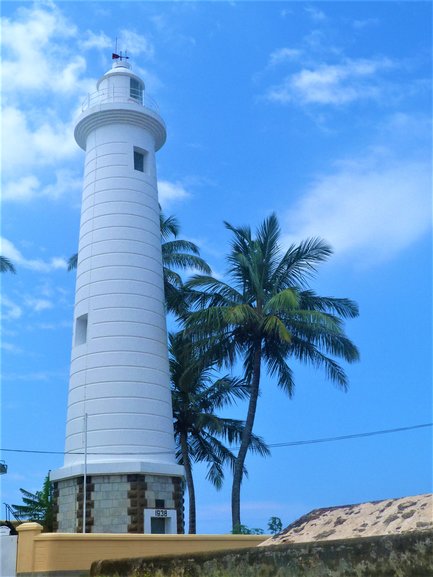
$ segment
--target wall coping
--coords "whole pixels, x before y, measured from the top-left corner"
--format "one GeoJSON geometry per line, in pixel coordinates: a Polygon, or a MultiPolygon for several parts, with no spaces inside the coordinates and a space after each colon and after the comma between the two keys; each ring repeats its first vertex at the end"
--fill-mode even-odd
{"type": "MultiPolygon", "coordinates": [[[[121,541],[126,539],[129,541],[139,541],[143,540],[156,541],[226,541],[226,540],[243,542],[241,541],[252,540],[262,543],[270,535],[234,535],[229,533],[225,534],[138,534],[124,533],[120,534],[116,533],[41,533],[36,540],[59,541],[66,541],[70,540],[79,541],[99,541],[103,540],[110,541],[121,541]]],[[[35,530],[31,528],[25,530],[35,530]]]]}
{"type": "Polygon", "coordinates": [[[43,526],[40,524],[36,522],[25,522],[18,525],[17,525],[16,529],[19,533],[27,531],[40,532],[44,531],[43,530],[43,526]]]}

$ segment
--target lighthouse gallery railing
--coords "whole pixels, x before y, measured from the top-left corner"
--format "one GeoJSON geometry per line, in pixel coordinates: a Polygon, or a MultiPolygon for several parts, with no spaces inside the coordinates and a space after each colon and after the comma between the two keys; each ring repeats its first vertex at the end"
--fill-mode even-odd
{"type": "Polygon", "coordinates": [[[81,108],[82,112],[97,105],[105,103],[122,102],[135,103],[157,113],[159,115],[160,111],[156,102],[142,91],[128,88],[123,89],[116,87],[111,89],[103,89],[87,95],[86,99],[83,102],[81,108]]]}

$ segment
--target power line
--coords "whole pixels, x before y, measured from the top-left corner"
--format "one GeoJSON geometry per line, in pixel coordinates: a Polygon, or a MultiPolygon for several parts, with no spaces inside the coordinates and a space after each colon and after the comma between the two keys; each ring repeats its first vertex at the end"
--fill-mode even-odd
{"type": "MultiPolygon", "coordinates": [[[[269,444],[268,447],[275,448],[304,445],[330,442],[334,442],[351,439],[367,437],[400,432],[424,428],[432,427],[433,423],[425,423],[411,426],[380,430],[355,434],[306,440],[293,441],[269,444]]],[[[75,452],[53,451],[41,450],[19,449],[1,448],[0,451],[17,453],[40,454],[67,455],[84,455],[84,452],[75,452]]],[[[109,456],[124,455],[128,456],[135,455],[153,455],[167,453],[171,453],[171,451],[158,451],[156,452],[133,452],[111,453],[106,453],[100,452],[96,453],[88,452],[87,455],[105,455],[109,456]]]]}
{"type": "Polygon", "coordinates": [[[329,437],[316,439],[270,444],[268,446],[273,448],[311,444],[330,442],[373,436],[387,434],[405,431],[423,428],[432,427],[433,423],[427,423],[412,426],[381,430],[354,434],[334,437],[329,437]]]}
{"type": "MultiPolygon", "coordinates": [[[[78,452],[58,451],[36,450],[20,449],[0,448],[0,451],[9,452],[21,453],[42,454],[65,455],[73,456],[80,455],[84,455],[84,452],[78,452]]],[[[142,452],[126,452],[118,453],[106,452],[99,452],[93,453],[88,451],[86,455],[119,456],[128,455],[126,456],[135,455],[153,455],[168,454],[172,454],[172,451],[162,451],[146,452],[140,451],[142,452]]]]}

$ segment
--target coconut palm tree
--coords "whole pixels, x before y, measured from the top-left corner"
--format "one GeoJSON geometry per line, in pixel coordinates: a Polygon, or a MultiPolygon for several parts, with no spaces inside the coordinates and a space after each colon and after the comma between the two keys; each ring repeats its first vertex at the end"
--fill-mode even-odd
{"type": "Polygon", "coordinates": [[[232,528],[240,526],[240,492],[242,473],[253,428],[263,368],[271,376],[276,377],[278,386],[291,397],[295,386],[290,359],[309,364],[316,368],[323,368],[328,378],[344,390],[348,388],[348,380],[344,370],[332,357],[339,357],[350,363],[359,359],[359,353],[354,344],[345,336],[343,320],[358,316],[358,306],[352,300],[318,296],[308,286],[318,264],[328,259],[332,253],[330,246],[320,239],[306,240],[283,251],[280,242],[281,233],[277,218],[273,213],[258,229],[254,238],[249,227],[237,227],[224,223],[233,236],[228,261],[227,282],[209,276],[197,275],[185,284],[195,309],[184,318],[186,330],[197,341],[213,347],[220,359],[220,363],[233,364],[239,356],[243,361],[244,377],[250,388],[248,411],[234,470],[232,492],[232,528]]]}
{"type": "MultiPolygon", "coordinates": [[[[196,505],[194,481],[192,471],[194,462],[204,462],[208,464],[207,477],[218,490],[222,485],[224,477],[224,465],[228,464],[233,467],[236,459],[230,449],[225,445],[226,440],[229,444],[240,442],[244,426],[243,421],[217,416],[216,411],[230,405],[238,399],[245,399],[249,394],[248,388],[243,381],[227,376],[216,379],[212,361],[196,349],[191,339],[182,333],[169,334],[169,353],[175,436],[178,462],[184,466],[189,499],[189,533],[196,533],[196,505]]],[[[252,434],[249,449],[263,455],[268,455],[269,451],[262,439],[252,434]]]]}
{"type": "Polygon", "coordinates": [[[6,272],[10,272],[14,274],[16,273],[16,270],[14,266],[10,260],[6,257],[2,256],[0,256],[0,271],[1,273],[6,272]]]}
{"type": "MultiPolygon", "coordinates": [[[[211,269],[207,264],[199,255],[199,249],[193,242],[179,239],[177,237],[180,231],[180,227],[177,219],[173,216],[165,217],[161,211],[160,216],[160,225],[162,244],[162,255],[163,267],[164,289],[167,311],[180,315],[186,312],[182,276],[173,269],[179,269],[183,270],[192,269],[200,271],[210,275],[211,269]]],[[[78,261],[78,252],[69,258],[68,263],[68,271],[76,270],[78,261]]]]}

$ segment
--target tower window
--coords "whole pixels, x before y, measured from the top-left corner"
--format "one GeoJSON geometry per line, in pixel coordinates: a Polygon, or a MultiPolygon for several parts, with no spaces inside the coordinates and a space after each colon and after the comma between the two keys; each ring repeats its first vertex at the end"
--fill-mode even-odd
{"type": "Polygon", "coordinates": [[[79,317],[78,316],[76,320],[75,333],[75,346],[85,344],[87,340],[88,316],[87,313],[79,317]]]}
{"type": "Polygon", "coordinates": [[[130,78],[130,97],[140,102],[141,103],[143,99],[143,87],[141,83],[137,80],[133,78],[130,78]]]}
{"type": "Polygon", "coordinates": [[[147,156],[147,152],[141,149],[134,147],[134,169],[141,172],[146,172],[147,156]]]}

